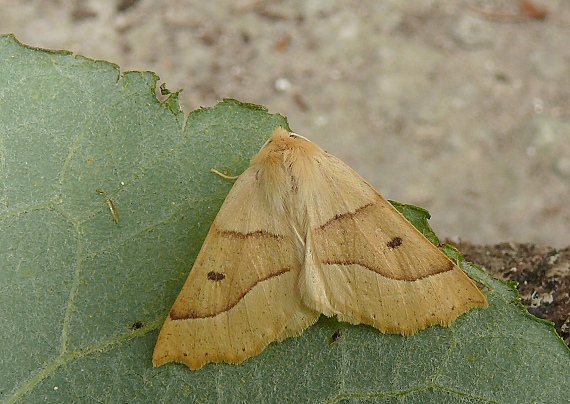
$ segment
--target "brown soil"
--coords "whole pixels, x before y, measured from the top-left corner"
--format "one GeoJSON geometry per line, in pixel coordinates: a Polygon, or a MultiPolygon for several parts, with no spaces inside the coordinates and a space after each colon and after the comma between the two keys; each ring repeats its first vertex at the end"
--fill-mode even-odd
{"type": "Polygon", "coordinates": [[[570,346],[570,247],[559,249],[548,247],[540,247],[533,244],[526,244],[504,243],[484,246],[462,241],[457,243],[447,240],[446,242],[456,247],[467,260],[485,268],[489,275],[499,279],[517,282],[522,304],[526,307],[529,312],[537,317],[550,320],[555,324],[555,328],[566,344],[570,346]]]}

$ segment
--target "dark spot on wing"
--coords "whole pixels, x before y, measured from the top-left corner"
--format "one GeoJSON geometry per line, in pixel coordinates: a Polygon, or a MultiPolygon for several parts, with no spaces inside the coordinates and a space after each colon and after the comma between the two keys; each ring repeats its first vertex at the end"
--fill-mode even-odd
{"type": "Polygon", "coordinates": [[[211,271],[207,274],[207,278],[212,281],[222,281],[226,276],[224,273],[214,272],[215,271],[211,271]]]}
{"type": "Polygon", "coordinates": [[[402,245],[403,242],[401,238],[399,237],[394,237],[393,239],[386,243],[388,244],[386,244],[390,249],[394,249],[402,245]]]}

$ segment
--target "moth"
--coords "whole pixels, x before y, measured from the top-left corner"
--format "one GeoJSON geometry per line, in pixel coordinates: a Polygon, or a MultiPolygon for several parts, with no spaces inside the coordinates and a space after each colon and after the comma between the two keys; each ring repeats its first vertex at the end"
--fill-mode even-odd
{"type": "Polygon", "coordinates": [[[300,334],[323,314],[354,324],[368,324],[385,333],[409,335],[434,324],[447,326],[468,309],[488,306],[485,297],[465,273],[428,240],[367,182],[343,162],[300,135],[278,128],[251,162],[250,167],[240,175],[225,200],[211,227],[192,269],[160,332],[153,355],[154,367],[169,362],[182,362],[192,369],[198,369],[208,362],[238,363],[263,351],[268,344],[300,334]]]}

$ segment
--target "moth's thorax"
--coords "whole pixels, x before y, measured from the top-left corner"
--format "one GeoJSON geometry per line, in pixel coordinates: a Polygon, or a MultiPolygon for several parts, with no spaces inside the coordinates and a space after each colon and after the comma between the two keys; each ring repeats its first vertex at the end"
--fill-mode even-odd
{"type": "Polygon", "coordinates": [[[279,128],[273,134],[257,155],[252,159],[251,167],[255,172],[255,178],[263,192],[268,211],[276,212],[284,212],[289,221],[291,228],[294,232],[294,238],[304,242],[308,222],[306,201],[310,199],[308,194],[313,192],[317,182],[319,163],[325,152],[306,138],[279,128]]]}

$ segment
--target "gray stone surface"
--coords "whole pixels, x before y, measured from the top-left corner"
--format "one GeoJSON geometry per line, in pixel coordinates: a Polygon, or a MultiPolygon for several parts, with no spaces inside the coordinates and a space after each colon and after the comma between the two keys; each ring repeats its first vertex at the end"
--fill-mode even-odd
{"type": "Polygon", "coordinates": [[[546,20],[500,18],[488,20],[472,10],[472,5],[505,14],[518,12],[518,1],[403,1],[373,0],[351,1],[227,1],[140,0],[123,10],[128,1],[0,1],[1,33],[14,33],[19,40],[33,46],[71,50],[85,56],[117,63],[124,70],[153,70],[174,90],[184,88],[181,98],[186,112],[201,106],[210,106],[225,96],[260,104],[287,116],[293,130],[313,140],[354,167],[387,198],[422,206],[432,213],[432,224],[440,237],[457,237],[477,243],[493,243],[505,240],[562,246],[570,245],[570,3],[562,0],[533,1],[549,10],[546,20]]]}

